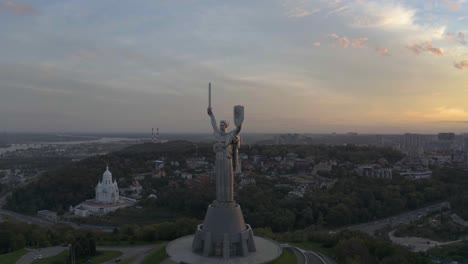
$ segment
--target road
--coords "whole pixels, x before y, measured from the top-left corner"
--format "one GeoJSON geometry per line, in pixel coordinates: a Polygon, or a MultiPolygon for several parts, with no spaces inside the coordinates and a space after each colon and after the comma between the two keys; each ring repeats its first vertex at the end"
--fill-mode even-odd
{"type": "Polygon", "coordinates": [[[15,218],[16,220],[30,224],[35,224],[41,226],[47,226],[54,225],[54,223],[37,217],[30,216],[24,215],[14,212],[2,209],[0,209],[0,214],[15,218]]]}
{"type": "Polygon", "coordinates": [[[63,247],[57,246],[55,247],[51,247],[31,250],[16,262],[16,264],[28,264],[32,263],[40,254],[43,258],[54,256],[68,249],[67,247],[63,247]]]}
{"type": "MultiPolygon", "coordinates": [[[[123,255],[103,263],[105,264],[116,264],[115,260],[119,259],[123,260],[137,255],[141,256],[145,256],[154,249],[164,246],[164,244],[157,245],[132,246],[126,247],[97,247],[96,249],[100,251],[106,250],[119,251],[123,253],[123,255]]],[[[59,254],[64,251],[68,250],[68,247],[54,246],[56,247],[52,247],[37,249],[32,249],[19,260],[18,260],[16,264],[31,264],[40,254],[44,258],[50,257],[59,254]]],[[[144,258],[139,257],[131,264],[139,264],[144,258]]]]}
{"type": "Polygon", "coordinates": [[[318,253],[312,251],[304,250],[300,248],[286,244],[282,244],[281,247],[285,250],[289,250],[295,254],[298,260],[298,264],[336,264],[334,261],[327,257],[318,253]]]}
{"type": "Polygon", "coordinates": [[[11,211],[3,209],[0,209],[0,218],[2,214],[6,216],[12,217],[18,221],[30,224],[33,224],[41,226],[50,226],[58,224],[64,224],[76,229],[84,228],[85,229],[93,229],[102,231],[107,232],[112,232],[114,227],[85,224],[77,224],[73,222],[67,221],[62,221],[60,220],[56,222],[49,221],[49,220],[33,216],[25,215],[21,214],[11,211]]]}
{"type": "MultiPolygon", "coordinates": [[[[305,252],[304,251],[296,247],[291,246],[287,245],[289,246],[282,249],[285,250],[289,250],[296,255],[296,256],[298,260],[297,264],[304,264],[308,263],[307,258],[303,252],[305,252]]],[[[321,264],[323,263],[318,263],[321,264]]]]}
{"type": "Polygon", "coordinates": [[[395,227],[401,224],[407,224],[415,221],[420,218],[425,216],[431,212],[441,210],[441,208],[445,207],[449,204],[446,202],[443,202],[421,208],[383,219],[353,226],[347,227],[347,229],[361,231],[366,233],[370,235],[374,235],[374,232],[387,226],[395,227]]]}
{"type": "Polygon", "coordinates": [[[439,246],[447,245],[460,242],[463,240],[459,240],[444,242],[440,242],[424,238],[416,237],[398,237],[394,236],[394,234],[396,230],[394,230],[388,233],[390,239],[393,243],[401,245],[405,247],[408,247],[411,251],[418,252],[424,252],[434,247],[439,246]]]}

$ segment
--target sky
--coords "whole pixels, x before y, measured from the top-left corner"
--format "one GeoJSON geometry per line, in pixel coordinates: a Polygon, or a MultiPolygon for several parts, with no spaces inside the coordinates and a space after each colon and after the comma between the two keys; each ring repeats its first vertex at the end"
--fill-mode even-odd
{"type": "Polygon", "coordinates": [[[177,0],[138,0],[4,1],[0,1],[0,131],[89,132],[144,132],[159,127],[161,132],[209,132],[211,128],[206,111],[208,103],[208,83],[212,82],[212,106],[216,119],[232,121],[233,106],[242,104],[245,108],[243,131],[253,133],[329,133],[333,132],[392,133],[468,132],[468,0],[269,0],[207,1],[177,0]]]}

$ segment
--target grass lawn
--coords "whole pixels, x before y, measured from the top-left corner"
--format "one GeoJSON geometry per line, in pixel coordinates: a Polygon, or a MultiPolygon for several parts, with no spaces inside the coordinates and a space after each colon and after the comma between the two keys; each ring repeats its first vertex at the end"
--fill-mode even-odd
{"type": "Polygon", "coordinates": [[[166,248],[165,246],[155,250],[144,259],[140,264],[158,264],[165,260],[168,256],[166,253],[166,248]]]}
{"type": "Polygon", "coordinates": [[[25,250],[27,249],[23,249],[19,250],[5,254],[0,255],[0,263],[3,264],[15,264],[17,260],[18,260],[29,251],[25,250]]]}
{"type": "Polygon", "coordinates": [[[455,261],[457,261],[460,263],[468,263],[468,242],[461,242],[459,243],[455,243],[450,245],[442,246],[430,249],[427,253],[432,257],[439,259],[455,261]]]}
{"type": "Polygon", "coordinates": [[[279,258],[272,262],[269,263],[271,264],[294,264],[298,262],[298,260],[295,254],[287,250],[283,250],[282,254],[279,258]]]}
{"type": "MultiPolygon", "coordinates": [[[[68,254],[69,254],[68,250],[65,250],[65,251],[55,256],[50,257],[39,260],[35,260],[32,264],[63,264],[68,263],[68,254]]],[[[102,263],[122,255],[122,252],[116,251],[98,251],[96,256],[91,257],[93,264],[97,264],[102,263]]],[[[77,264],[82,263],[87,263],[88,259],[89,258],[84,258],[86,259],[81,259],[76,261],[77,264]]]]}
{"type": "Polygon", "coordinates": [[[129,246],[129,247],[133,246],[137,246],[150,245],[162,243],[163,242],[157,242],[137,241],[98,241],[96,242],[97,246],[115,246],[124,247],[129,246]]]}
{"type": "Polygon", "coordinates": [[[325,247],[323,244],[315,242],[303,242],[301,243],[289,243],[291,244],[302,249],[306,250],[310,250],[321,254],[333,259],[336,259],[336,256],[334,251],[333,248],[325,247]]]}
{"type": "Polygon", "coordinates": [[[120,264],[128,264],[132,262],[137,258],[138,258],[138,255],[125,259],[120,262],[120,264]]]}
{"type": "Polygon", "coordinates": [[[122,226],[128,224],[128,219],[132,219],[133,224],[143,225],[152,224],[171,221],[175,221],[179,215],[172,211],[162,208],[155,210],[147,210],[140,208],[129,207],[127,208],[123,208],[111,213],[104,216],[96,217],[89,217],[80,220],[85,223],[92,224],[114,226],[122,226]]]}
{"type": "Polygon", "coordinates": [[[101,253],[95,256],[92,258],[92,262],[93,264],[97,264],[105,262],[114,258],[116,258],[122,255],[122,252],[118,251],[103,251],[97,253],[101,253]]]}
{"type": "Polygon", "coordinates": [[[33,261],[32,263],[35,264],[62,264],[67,263],[68,257],[68,250],[66,250],[61,253],[57,255],[42,259],[33,261]]]}

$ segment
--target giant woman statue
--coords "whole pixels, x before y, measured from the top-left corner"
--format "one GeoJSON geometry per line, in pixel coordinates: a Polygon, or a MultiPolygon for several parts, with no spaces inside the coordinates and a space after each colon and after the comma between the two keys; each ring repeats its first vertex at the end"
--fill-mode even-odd
{"type": "Polygon", "coordinates": [[[214,145],[215,159],[216,195],[216,200],[219,206],[233,206],[234,204],[233,190],[234,176],[234,168],[237,164],[237,149],[240,142],[239,133],[240,133],[244,117],[244,110],[243,106],[234,106],[234,120],[236,128],[231,131],[227,132],[229,124],[226,120],[221,120],[218,127],[211,107],[208,107],[207,112],[211,119],[211,123],[213,128],[216,141],[214,145]]]}
{"type": "MultiPolygon", "coordinates": [[[[214,150],[215,156],[216,201],[209,205],[203,224],[198,225],[192,244],[192,251],[203,256],[222,256],[224,259],[236,256],[246,256],[252,252],[256,252],[256,250],[252,228],[244,222],[243,214],[239,205],[235,203],[233,190],[234,178],[234,169],[238,163],[237,161],[239,142],[239,136],[244,118],[244,106],[234,106],[234,119],[235,129],[228,131],[228,122],[223,120],[219,122],[219,128],[211,107],[211,83],[209,86],[209,104],[207,112],[211,119],[211,123],[214,131],[215,139],[214,150]]],[[[238,172],[241,169],[237,167],[238,172]]]]}
{"type": "Polygon", "coordinates": [[[251,264],[260,263],[268,263],[281,255],[281,246],[275,242],[254,236],[251,226],[245,223],[240,205],[235,202],[233,193],[234,173],[240,173],[241,169],[238,159],[238,150],[240,142],[239,134],[244,120],[244,107],[239,105],[234,106],[234,119],[235,129],[228,131],[228,122],[221,120],[218,126],[211,107],[211,84],[209,84],[209,96],[207,112],[210,117],[216,141],[213,148],[215,153],[216,200],[208,207],[203,223],[198,225],[194,236],[183,237],[170,242],[166,247],[167,254],[177,263],[205,264],[210,263],[247,263],[251,264]],[[259,242],[259,253],[256,246],[259,242]],[[191,252],[188,251],[191,243],[191,252]]]}

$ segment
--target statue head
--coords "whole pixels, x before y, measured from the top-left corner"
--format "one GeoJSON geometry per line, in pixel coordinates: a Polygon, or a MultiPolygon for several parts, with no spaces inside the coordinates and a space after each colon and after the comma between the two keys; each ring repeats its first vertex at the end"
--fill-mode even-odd
{"type": "Polygon", "coordinates": [[[227,121],[223,120],[221,120],[220,122],[219,129],[220,127],[220,131],[225,132],[226,132],[227,127],[228,129],[229,123],[227,121]]]}

